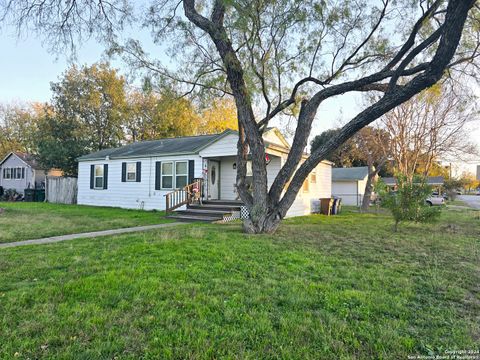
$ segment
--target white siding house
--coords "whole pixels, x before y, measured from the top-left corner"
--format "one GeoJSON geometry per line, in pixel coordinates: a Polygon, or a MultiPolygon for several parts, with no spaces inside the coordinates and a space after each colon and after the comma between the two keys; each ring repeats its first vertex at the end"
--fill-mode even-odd
{"type": "Polygon", "coordinates": [[[336,168],[332,169],[332,194],[336,197],[341,198],[344,205],[359,206],[361,205],[365,191],[368,175],[368,167],[354,167],[350,168],[336,168]]]}
{"type": "Polygon", "coordinates": [[[13,189],[18,193],[23,194],[25,189],[36,188],[43,188],[45,183],[45,171],[39,167],[31,155],[19,152],[10,152],[0,163],[0,185],[4,190],[13,189]]]}
{"type": "MultiPolygon", "coordinates": [[[[78,185],[78,204],[152,210],[164,210],[166,206],[165,195],[192,182],[196,178],[202,179],[204,184],[203,192],[205,200],[219,200],[232,201],[239,200],[235,185],[236,181],[236,160],[238,132],[228,130],[220,134],[176,138],[134,143],[120,148],[104,150],[79,158],[78,185]]],[[[310,176],[289,212],[287,216],[306,215],[318,209],[319,197],[331,197],[331,162],[321,162],[310,176]]],[[[277,129],[270,129],[265,134],[266,152],[270,158],[267,167],[269,185],[270,186],[286,160],[288,153],[288,144],[277,129]]]]}

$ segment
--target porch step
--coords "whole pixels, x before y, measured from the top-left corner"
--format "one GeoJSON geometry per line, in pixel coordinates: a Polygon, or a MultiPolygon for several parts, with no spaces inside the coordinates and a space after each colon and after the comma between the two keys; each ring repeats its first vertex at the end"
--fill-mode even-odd
{"type": "Polygon", "coordinates": [[[201,208],[200,209],[196,208],[191,208],[191,207],[186,210],[179,210],[174,213],[178,214],[193,215],[197,215],[204,216],[202,215],[209,216],[218,216],[223,217],[224,215],[228,215],[232,213],[230,211],[216,210],[201,208]]]}
{"type": "Polygon", "coordinates": [[[240,201],[214,200],[208,200],[210,201],[205,201],[201,204],[188,205],[186,210],[178,210],[167,216],[169,218],[181,221],[195,222],[193,221],[210,222],[223,220],[225,216],[232,215],[233,212],[240,211],[240,207],[244,204],[240,201]]]}
{"type": "Polygon", "coordinates": [[[243,202],[239,200],[207,200],[202,202],[205,205],[219,205],[236,206],[238,207],[243,206],[243,202]]]}
{"type": "Polygon", "coordinates": [[[204,214],[176,214],[176,211],[174,214],[167,216],[167,218],[174,219],[178,221],[193,222],[209,222],[218,221],[223,219],[223,216],[208,216],[204,214]]]}
{"type": "Polygon", "coordinates": [[[188,206],[188,209],[197,210],[219,211],[226,213],[230,213],[233,211],[240,211],[240,206],[232,205],[225,205],[205,204],[205,202],[202,206],[197,204],[188,206]]]}

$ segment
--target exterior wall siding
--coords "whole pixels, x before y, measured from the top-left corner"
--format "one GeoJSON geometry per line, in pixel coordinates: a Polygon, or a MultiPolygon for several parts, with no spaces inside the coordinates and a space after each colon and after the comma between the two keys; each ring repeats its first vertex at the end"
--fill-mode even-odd
{"type": "Polygon", "coordinates": [[[88,161],[79,163],[78,184],[78,204],[87,205],[116,207],[132,209],[159,210],[165,210],[166,204],[165,195],[173,190],[155,190],[155,161],[168,161],[195,160],[194,177],[202,177],[202,161],[200,156],[187,156],[159,157],[132,159],[124,159],[104,161],[88,161]],[[108,164],[108,189],[90,189],[90,165],[108,164]],[[130,161],[134,162],[141,161],[141,182],[121,182],[122,170],[122,162],[128,162],[130,161]]]}
{"type": "Polygon", "coordinates": [[[328,198],[332,196],[331,181],[332,167],[330,164],[321,162],[316,168],[316,183],[309,183],[309,192],[305,192],[301,189],[292,205],[288,211],[286,217],[302,216],[311,214],[311,213],[319,211],[320,198],[328,198]]]}
{"type": "Polygon", "coordinates": [[[230,134],[212,144],[206,148],[200,151],[199,154],[202,157],[207,157],[212,158],[228,156],[237,156],[237,146],[238,138],[235,134],[230,134]]]}
{"type": "MultiPolygon", "coordinates": [[[[237,193],[235,189],[236,177],[236,170],[232,168],[236,160],[236,154],[237,136],[232,134],[224,137],[201,151],[199,155],[143,158],[130,160],[126,159],[79,162],[78,193],[78,204],[152,210],[164,210],[166,205],[164,195],[173,190],[155,190],[155,161],[195,160],[194,176],[204,178],[203,169],[203,163],[206,158],[220,160],[220,200],[237,200],[237,193]],[[108,188],[104,190],[90,189],[90,165],[108,164],[108,188]],[[142,161],[141,182],[121,182],[121,163],[128,161],[142,161]]],[[[332,192],[331,185],[331,165],[327,163],[320,163],[316,169],[316,183],[311,183],[308,193],[301,190],[292,206],[288,212],[286,217],[307,215],[319,209],[319,198],[330,197],[332,192]]],[[[270,154],[271,160],[267,167],[268,187],[272,184],[285,161],[286,155],[279,156],[270,154]]]]}
{"type": "MultiPolygon", "coordinates": [[[[23,194],[26,188],[35,188],[34,171],[31,167],[24,162],[13,153],[0,167],[0,184],[5,190],[9,189],[13,189],[17,192],[23,194]],[[25,168],[25,179],[3,179],[3,168],[15,168],[17,167],[21,167],[25,168]]],[[[44,181],[44,178],[40,179],[39,177],[40,182],[44,181]]]]}
{"type": "Polygon", "coordinates": [[[352,206],[360,206],[365,192],[366,179],[362,180],[358,180],[344,181],[336,180],[338,181],[332,181],[332,195],[342,199],[342,204],[352,206]]]}

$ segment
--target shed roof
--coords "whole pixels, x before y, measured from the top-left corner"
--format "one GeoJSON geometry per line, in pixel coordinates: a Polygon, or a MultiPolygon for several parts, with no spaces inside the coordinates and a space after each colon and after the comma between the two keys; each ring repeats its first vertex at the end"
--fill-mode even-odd
{"type": "MultiPolygon", "coordinates": [[[[444,184],[444,180],[443,176],[435,176],[431,177],[427,177],[427,184],[430,185],[442,185],[444,184]]],[[[385,184],[389,186],[393,186],[396,185],[396,179],[393,177],[384,177],[386,178],[382,178],[382,179],[385,184]]]]}
{"type": "Polygon", "coordinates": [[[335,180],[342,181],[346,181],[351,180],[349,181],[358,180],[364,180],[368,175],[368,167],[363,167],[340,168],[333,168],[332,171],[332,180],[335,181],[335,180]]]}

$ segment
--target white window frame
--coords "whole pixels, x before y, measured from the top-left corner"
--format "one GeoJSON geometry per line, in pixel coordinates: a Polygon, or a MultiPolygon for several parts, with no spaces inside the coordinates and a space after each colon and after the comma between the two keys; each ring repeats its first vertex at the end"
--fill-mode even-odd
{"type": "Polygon", "coordinates": [[[175,161],[175,165],[174,169],[175,175],[175,188],[178,188],[177,183],[177,177],[182,176],[180,177],[185,177],[185,186],[188,185],[188,161],[175,161]],[[186,173],[177,174],[177,164],[179,163],[185,163],[186,165],[186,173]]]}
{"type": "Polygon", "coordinates": [[[135,162],[127,162],[126,165],[126,182],[136,182],[137,178],[137,170],[136,172],[137,167],[137,163],[135,162]],[[133,179],[129,179],[129,174],[132,174],[133,173],[134,175],[133,179]],[[133,172],[131,171],[129,171],[129,166],[133,166],[133,172]]]}
{"type": "Polygon", "coordinates": [[[102,164],[97,164],[95,165],[94,166],[94,189],[97,190],[103,190],[104,188],[104,175],[105,177],[104,170],[104,165],[102,164]],[[101,176],[97,176],[97,167],[101,168],[102,175],[101,176]],[[102,182],[101,186],[97,186],[97,178],[102,178],[102,182]]]}
{"type": "Polygon", "coordinates": [[[175,169],[175,162],[173,161],[162,161],[161,164],[160,174],[161,180],[161,189],[165,189],[169,190],[174,189],[175,183],[175,175],[174,177],[175,169]],[[164,184],[164,177],[168,177],[166,176],[172,177],[172,187],[165,187],[164,184]],[[163,170],[165,164],[171,164],[171,168],[172,168],[171,174],[165,174],[165,176],[163,170]]]}
{"type": "Polygon", "coordinates": [[[178,189],[177,188],[177,176],[182,176],[186,178],[186,185],[188,185],[188,179],[189,173],[188,164],[188,160],[181,160],[177,161],[162,161],[161,166],[160,174],[161,182],[161,189],[168,190],[178,189]],[[186,165],[186,173],[184,174],[178,174],[176,173],[177,163],[185,163],[186,165]],[[164,177],[166,177],[167,176],[171,176],[172,178],[172,187],[165,187],[163,183],[164,177]],[[172,166],[172,173],[170,174],[165,174],[165,176],[163,172],[164,164],[171,164],[172,166]]]}
{"type": "Polygon", "coordinates": [[[317,180],[317,175],[316,170],[313,170],[310,175],[310,183],[315,184],[316,184],[317,180]]]}

